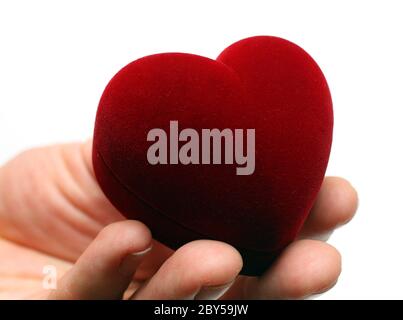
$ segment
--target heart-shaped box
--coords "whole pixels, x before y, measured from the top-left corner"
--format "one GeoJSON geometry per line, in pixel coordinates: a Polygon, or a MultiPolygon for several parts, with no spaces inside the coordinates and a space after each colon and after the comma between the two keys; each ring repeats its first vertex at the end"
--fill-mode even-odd
{"type": "MultiPolygon", "coordinates": [[[[331,148],[333,121],[331,96],[324,76],[315,61],[302,49],[289,41],[277,37],[259,36],[239,41],[225,49],[216,60],[186,53],[162,53],[141,58],[127,65],[114,76],[107,86],[100,101],[96,119],[93,150],[93,163],[96,176],[103,191],[110,200],[127,218],[140,220],[150,228],[155,238],[174,249],[194,239],[214,239],[227,242],[239,250],[244,260],[243,274],[260,275],[287,245],[293,241],[309,212],[323,180],[331,148]],[[203,129],[217,129],[221,134],[225,130],[233,138],[233,149],[226,149],[225,137],[221,142],[221,163],[202,163],[202,133],[203,129]],[[247,150],[247,129],[254,130],[255,147],[246,174],[237,174],[237,168],[246,167],[234,161],[226,161],[227,152],[236,152],[235,131],[244,132],[239,141],[245,155],[247,150]],[[199,136],[199,154],[192,154],[193,159],[200,159],[199,163],[182,163],[178,154],[187,141],[176,136],[186,129],[193,129],[199,136]],[[154,142],[150,140],[150,132],[166,132],[166,150],[160,149],[155,162],[147,157],[154,142]]],[[[196,149],[191,148],[181,154],[186,158],[188,152],[196,149]]]]}

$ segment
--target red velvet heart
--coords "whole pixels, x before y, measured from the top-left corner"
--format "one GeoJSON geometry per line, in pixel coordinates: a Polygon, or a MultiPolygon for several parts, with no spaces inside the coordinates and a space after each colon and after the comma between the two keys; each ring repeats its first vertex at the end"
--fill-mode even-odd
{"type": "MultiPolygon", "coordinates": [[[[286,245],[294,239],[312,206],[323,179],[331,147],[333,120],[331,96],[324,76],[316,63],[303,49],[288,41],[275,37],[261,36],[244,39],[225,49],[216,60],[184,53],[169,53],[147,56],[130,63],[116,74],[107,86],[100,101],[95,125],[93,159],[95,173],[101,187],[109,199],[126,217],[143,221],[152,231],[155,238],[170,247],[176,248],[191,240],[208,238],[228,242],[239,250],[244,260],[243,274],[260,275],[286,245]],[[192,128],[200,133],[202,129],[256,129],[255,171],[249,175],[236,175],[237,164],[149,164],[146,153],[153,142],[147,141],[148,131],[159,127],[169,134],[169,125],[172,120],[178,121],[179,129],[192,128]]],[[[186,142],[178,142],[180,147],[186,142]]]]}

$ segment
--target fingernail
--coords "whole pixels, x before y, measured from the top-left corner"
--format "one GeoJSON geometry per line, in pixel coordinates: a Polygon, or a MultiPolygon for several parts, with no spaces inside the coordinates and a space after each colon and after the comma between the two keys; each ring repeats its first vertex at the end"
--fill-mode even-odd
{"type": "Polygon", "coordinates": [[[330,285],[312,294],[305,298],[305,300],[314,300],[318,298],[325,293],[330,290],[337,284],[337,280],[330,285]]]}
{"type": "Polygon", "coordinates": [[[311,237],[308,237],[313,240],[323,241],[325,242],[325,241],[329,240],[329,239],[333,233],[334,230],[332,230],[330,231],[315,235],[311,237]]]}
{"type": "Polygon", "coordinates": [[[131,254],[130,254],[124,258],[120,265],[119,270],[120,273],[125,276],[132,276],[141,262],[144,256],[150,252],[152,248],[153,247],[151,247],[139,252],[135,252],[131,254]]]}
{"type": "Polygon", "coordinates": [[[197,294],[194,299],[197,300],[215,300],[219,298],[225,294],[235,281],[230,281],[232,282],[223,285],[217,286],[209,286],[201,288],[199,292],[197,294]]]}

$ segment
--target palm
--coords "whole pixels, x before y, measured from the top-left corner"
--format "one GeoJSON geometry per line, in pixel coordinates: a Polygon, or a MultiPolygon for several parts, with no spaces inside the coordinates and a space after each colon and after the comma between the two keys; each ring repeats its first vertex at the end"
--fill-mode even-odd
{"type": "MultiPolygon", "coordinates": [[[[0,172],[0,275],[5,285],[1,298],[26,297],[37,297],[43,294],[42,285],[44,265],[55,265],[60,277],[68,270],[96,236],[103,227],[113,222],[125,219],[110,203],[100,189],[93,174],[91,160],[91,143],[86,144],[73,144],[34,149],[23,153],[5,165],[0,172]]],[[[145,259],[135,274],[134,287],[153,276],[166,259],[173,254],[173,251],[154,241],[152,253],[145,259]]],[[[254,278],[238,277],[237,282],[226,296],[232,298],[242,298],[253,293],[248,293],[249,287],[258,292],[258,279],[254,278]]],[[[308,229],[316,228],[316,223],[311,223],[308,229]]]]}

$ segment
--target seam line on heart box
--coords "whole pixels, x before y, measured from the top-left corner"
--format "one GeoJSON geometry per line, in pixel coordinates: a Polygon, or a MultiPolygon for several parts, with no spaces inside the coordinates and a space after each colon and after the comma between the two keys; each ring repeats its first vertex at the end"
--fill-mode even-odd
{"type": "MultiPolygon", "coordinates": [[[[199,236],[204,239],[210,239],[226,242],[228,241],[215,239],[213,237],[205,235],[194,230],[178,222],[174,219],[163,213],[163,211],[150,204],[150,203],[138,195],[117,176],[109,166],[100,152],[97,150],[95,151],[103,163],[109,171],[115,180],[123,186],[126,190],[128,192],[140,201],[145,205],[153,210],[158,214],[171,221],[183,228],[199,236]]],[[[233,246],[241,250],[246,251],[248,250],[260,254],[268,254],[271,252],[247,248],[241,246],[235,245],[233,246]]],[[[272,252],[274,252],[281,249],[282,247],[269,250],[272,252]]]]}

